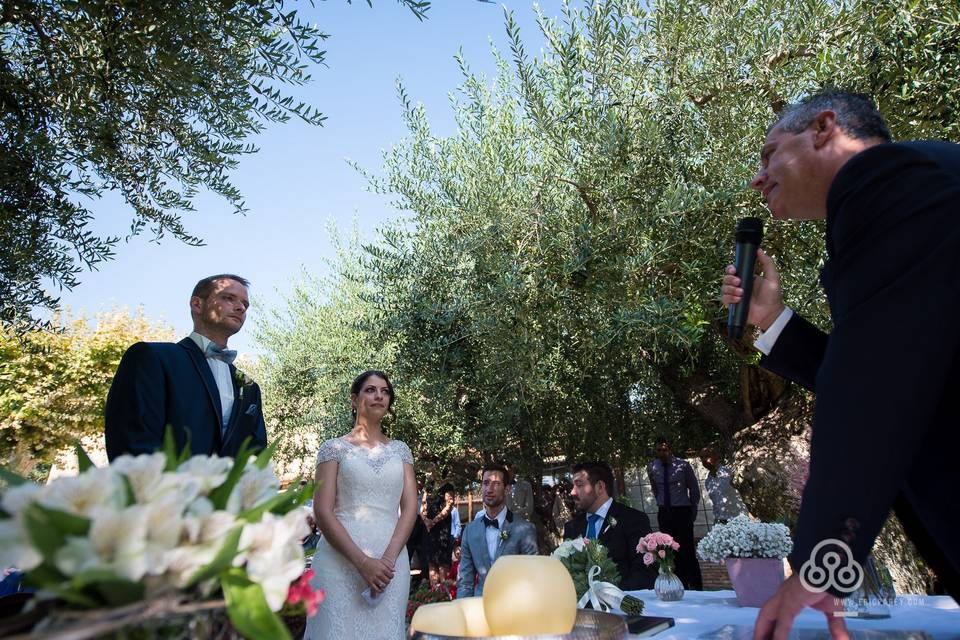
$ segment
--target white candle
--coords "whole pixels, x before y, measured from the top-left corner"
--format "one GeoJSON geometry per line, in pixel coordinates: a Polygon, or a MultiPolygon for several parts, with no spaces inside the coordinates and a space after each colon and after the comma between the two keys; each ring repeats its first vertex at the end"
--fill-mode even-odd
{"type": "Polygon", "coordinates": [[[498,558],[486,578],[483,597],[484,611],[491,635],[515,635],[566,634],[572,630],[576,616],[576,591],[571,577],[561,562],[555,558],[543,556],[508,555],[498,558]]]}

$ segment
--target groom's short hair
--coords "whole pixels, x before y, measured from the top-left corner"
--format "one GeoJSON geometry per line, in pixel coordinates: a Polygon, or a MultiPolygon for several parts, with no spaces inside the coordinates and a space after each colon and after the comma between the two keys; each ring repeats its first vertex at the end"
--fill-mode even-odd
{"type": "Polygon", "coordinates": [[[510,473],[504,465],[499,463],[486,463],[481,470],[481,481],[483,476],[483,475],[489,472],[495,472],[500,473],[504,485],[508,485],[511,484],[512,480],[510,473]]]}
{"type": "Polygon", "coordinates": [[[204,300],[213,292],[215,282],[222,279],[227,279],[236,281],[245,287],[249,288],[250,282],[246,279],[238,275],[232,274],[217,274],[201,279],[194,287],[191,297],[198,297],[204,300]]]}
{"type": "Polygon", "coordinates": [[[596,461],[589,461],[576,464],[571,470],[574,475],[582,471],[587,473],[590,484],[595,486],[600,481],[604,482],[607,494],[611,497],[615,497],[615,489],[613,473],[609,465],[604,462],[596,461]]]}

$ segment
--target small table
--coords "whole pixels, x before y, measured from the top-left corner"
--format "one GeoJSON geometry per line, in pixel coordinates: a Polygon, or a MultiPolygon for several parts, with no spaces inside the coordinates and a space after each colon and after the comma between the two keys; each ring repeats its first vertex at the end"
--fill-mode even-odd
{"type": "MultiPolygon", "coordinates": [[[[651,589],[627,592],[645,601],[644,615],[670,617],[675,619],[675,627],[654,636],[656,640],[690,640],[728,625],[740,625],[752,627],[759,612],[759,608],[739,607],[733,590],[709,591],[687,591],[679,602],[666,602],[660,601],[651,589]]],[[[906,596],[897,597],[897,603],[889,607],[891,618],[867,620],[853,618],[846,621],[849,631],[879,631],[883,630],[924,631],[935,640],[960,640],[960,606],[949,596],[906,596]]],[[[824,614],[807,608],[795,620],[794,629],[827,631],[824,614]]]]}

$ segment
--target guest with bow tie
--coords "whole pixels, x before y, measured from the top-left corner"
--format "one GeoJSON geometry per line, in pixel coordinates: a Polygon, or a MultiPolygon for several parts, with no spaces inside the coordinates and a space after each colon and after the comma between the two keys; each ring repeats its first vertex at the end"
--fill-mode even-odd
{"type": "Polygon", "coordinates": [[[253,447],[263,449],[267,443],[260,388],[232,364],[237,352],[227,348],[227,340],[243,327],[249,302],[247,280],[234,274],[220,274],[201,279],[194,288],[190,300],[194,331],[178,343],[136,343],[127,350],[120,363],[107,398],[105,409],[106,452],[111,460],[121,455],[151,453],[161,448],[166,427],[171,426],[178,451],[189,442],[192,454],[235,456],[244,440],[249,436],[253,447]]]}
{"type": "Polygon", "coordinates": [[[458,598],[482,595],[485,579],[493,563],[500,557],[506,555],[536,555],[538,551],[536,529],[533,524],[507,509],[505,505],[507,488],[510,479],[506,468],[499,464],[488,464],[483,468],[481,486],[484,509],[479,516],[465,527],[461,545],[461,554],[456,593],[458,598]]]}

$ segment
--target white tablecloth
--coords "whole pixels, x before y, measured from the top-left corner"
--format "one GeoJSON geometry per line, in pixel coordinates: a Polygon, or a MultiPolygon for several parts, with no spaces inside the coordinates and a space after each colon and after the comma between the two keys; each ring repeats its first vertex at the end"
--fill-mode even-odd
{"type": "MultiPolygon", "coordinates": [[[[691,640],[729,625],[752,627],[760,609],[738,606],[735,593],[731,590],[717,591],[687,591],[682,600],[675,602],[661,602],[652,590],[628,592],[645,601],[644,615],[675,618],[675,627],[654,636],[656,640],[691,640]]],[[[895,605],[889,607],[891,618],[875,620],[847,619],[847,626],[851,632],[876,630],[925,631],[936,640],[960,640],[960,608],[952,598],[945,596],[901,596],[895,605]]],[[[818,637],[809,630],[819,630],[825,633],[826,623],[823,613],[808,609],[799,615],[793,628],[800,631],[790,636],[804,639],[818,637]]]]}

